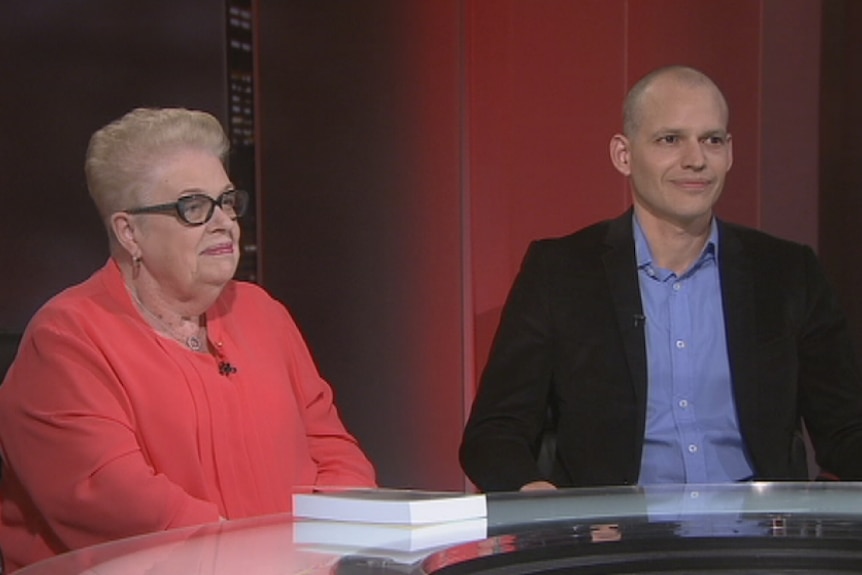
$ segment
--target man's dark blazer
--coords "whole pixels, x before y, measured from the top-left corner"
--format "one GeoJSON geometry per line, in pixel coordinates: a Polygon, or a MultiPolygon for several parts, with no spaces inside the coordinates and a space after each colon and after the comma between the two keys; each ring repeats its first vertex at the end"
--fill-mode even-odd
{"type": "MultiPolygon", "coordinates": [[[[564,238],[536,241],[530,247],[503,310],[502,317],[464,434],[460,451],[461,464],[470,479],[483,491],[514,490],[531,481],[547,479],[559,486],[630,485],[638,482],[645,424],[647,379],[644,321],[637,276],[631,210],[614,220],[598,223],[564,238]],[[556,453],[551,477],[542,477],[535,462],[538,441],[550,407],[557,421],[556,453]]],[[[729,361],[735,402],[742,435],[757,480],[807,479],[807,469],[801,419],[808,428],[819,465],[844,479],[862,478],[862,384],[845,323],[811,248],[718,220],[718,258],[729,361]]]]}

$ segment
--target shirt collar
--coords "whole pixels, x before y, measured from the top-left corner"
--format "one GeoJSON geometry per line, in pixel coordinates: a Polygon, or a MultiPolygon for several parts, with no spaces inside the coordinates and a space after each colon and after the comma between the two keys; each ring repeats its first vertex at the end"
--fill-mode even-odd
{"type": "MultiPolygon", "coordinates": [[[[635,248],[635,254],[638,269],[642,269],[652,265],[653,258],[649,244],[635,212],[632,213],[635,248]]],[[[704,261],[711,259],[717,260],[719,251],[718,232],[716,218],[713,216],[711,221],[709,237],[697,261],[691,268],[695,269],[704,261]]]]}

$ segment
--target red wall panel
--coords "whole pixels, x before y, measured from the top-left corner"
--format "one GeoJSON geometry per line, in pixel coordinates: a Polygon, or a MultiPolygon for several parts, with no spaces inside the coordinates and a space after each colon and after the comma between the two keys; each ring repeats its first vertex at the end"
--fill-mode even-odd
{"type": "Polygon", "coordinates": [[[763,7],[761,143],[760,227],[768,232],[817,247],[818,241],[819,134],[821,121],[819,112],[820,86],[821,5],[819,1],[803,0],[764,0],[763,7]]]}
{"type": "Polygon", "coordinates": [[[606,146],[611,135],[620,129],[620,105],[627,89],[648,71],[670,64],[686,64],[702,69],[720,85],[731,107],[730,130],[734,138],[734,163],[717,210],[720,216],[737,222],[784,234],[801,241],[811,241],[816,231],[816,194],[811,185],[816,169],[815,87],[809,83],[816,75],[819,2],[763,0],[611,0],[593,1],[541,0],[470,0],[466,25],[469,150],[470,248],[476,371],[483,367],[504,299],[529,240],[568,233],[597,220],[615,215],[629,203],[627,184],[611,167],[606,146]],[[792,114],[801,110],[812,114],[793,123],[792,114]],[[791,197],[798,210],[788,210],[781,198],[791,197]]]}
{"type": "Polygon", "coordinates": [[[623,59],[623,7],[620,2],[551,0],[475,0],[468,2],[467,27],[467,78],[469,137],[469,195],[476,366],[481,369],[499,317],[500,308],[529,241],[542,237],[566,234],[597,219],[613,216],[625,207],[627,194],[608,158],[608,140],[619,124],[621,94],[624,90],[623,59]]]}
{"type": "Polygon", "coordinates": [[[625,2],[627,11],[627,77],[629,85],[653,68],[671,64],[686,64],[699,68],[712,77],[721,88],[731,108],[730,130],[733,136],[734,163],[717,210],[723,217],[754,226],[759,223],[760,83],[761,2],[756,0],[630,0],[625,2]]]}

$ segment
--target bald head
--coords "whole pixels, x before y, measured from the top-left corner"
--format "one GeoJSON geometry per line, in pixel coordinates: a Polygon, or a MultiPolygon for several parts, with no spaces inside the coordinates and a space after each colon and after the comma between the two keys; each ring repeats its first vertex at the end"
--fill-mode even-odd
{"type": "Polygon", "coordinates": [[[638,130],[641,124],[644,107],[644,101],[652,88],[657,82],[670,81],[677,82],[688,87],[708,87],[714,90],[720,103],[726,125],[729,118],[729,110],[724,96],[716,84],[705,74],[697,69],[685,66],[677,65],[657,69],[640,79],[629,91],[624,101],[623,108],[623,133],[628,137],[632,137],[638,130]]]}

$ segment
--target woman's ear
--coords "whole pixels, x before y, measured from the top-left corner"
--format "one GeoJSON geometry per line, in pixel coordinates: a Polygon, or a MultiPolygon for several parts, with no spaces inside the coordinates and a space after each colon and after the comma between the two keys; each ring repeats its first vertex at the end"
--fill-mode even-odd
{"type": "Polygon", "coordinates": [[[623,175],[628,176],[631,174],[630,158],[630,144],[628,138],[621,134],[615,134],[611,139],[609,145],[610,158],[615,168],[623,175]]]}
{"type": "Polygon", "coordinates": [[[134,222],[133,218],[128,214],[124,212],[116,212],[110,216],[110,225],[114,235],[121,246],[128,252],[132,259],[140,258],[141,254],[141,250],[136,238],[134,222]]]}

